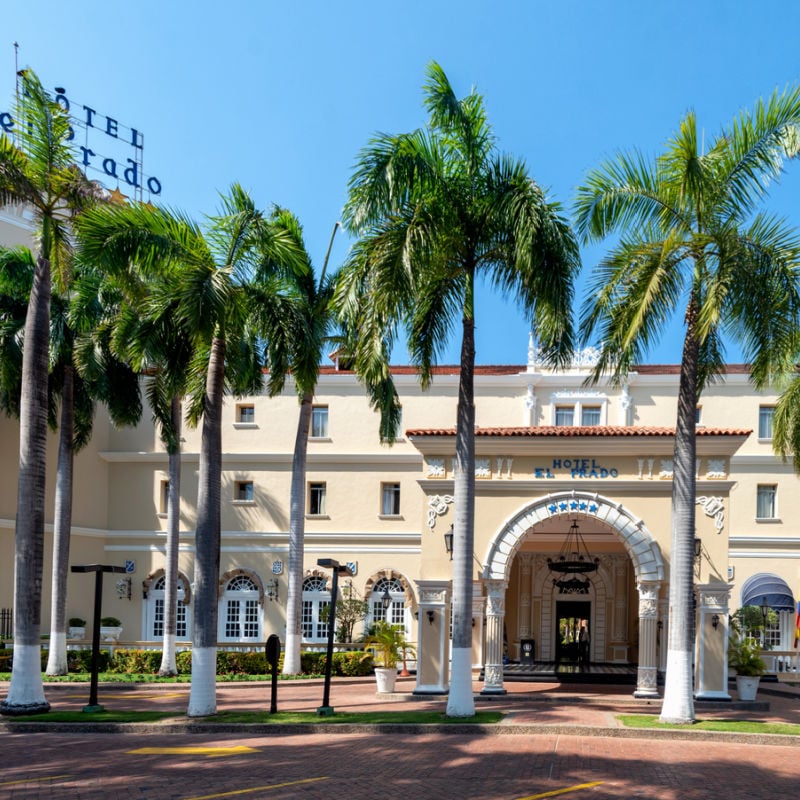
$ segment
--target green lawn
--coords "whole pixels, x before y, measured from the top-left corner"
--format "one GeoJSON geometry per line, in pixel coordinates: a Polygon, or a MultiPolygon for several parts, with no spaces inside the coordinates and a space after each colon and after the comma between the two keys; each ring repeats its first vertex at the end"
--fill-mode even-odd
{"type": "Polygon", "coordinates": [[[620,715],[616,717],[625,727],[644,729],[668,729],[683,730],[687,729],[741,733],[768,734],[800,735],[800,725],[785,723],[771,723],[743,720],[697,720],[690,726],[680,724],[666,723],[659,722],[657,716],[651,715],[620,715]]]}

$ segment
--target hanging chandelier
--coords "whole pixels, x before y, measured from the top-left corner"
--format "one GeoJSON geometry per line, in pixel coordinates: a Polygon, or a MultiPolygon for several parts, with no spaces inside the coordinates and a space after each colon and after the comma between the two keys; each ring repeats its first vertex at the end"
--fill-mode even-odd
{"type": "Polygon", "coordinates": [[[580,533],[578,523],[574,520],[557,557],[553,559],[548,558],[547,563],[549,570],[565,575],[573,573],[583,574],[597,571],[599,564],[599,558],[592,558],[580,533]]]}

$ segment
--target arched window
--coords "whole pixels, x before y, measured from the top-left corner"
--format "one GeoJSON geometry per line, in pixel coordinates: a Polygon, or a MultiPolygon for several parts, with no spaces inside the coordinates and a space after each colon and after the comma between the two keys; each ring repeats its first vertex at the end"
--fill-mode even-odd
{"type": "MultiPolygon", "coordinates": [[[[164,615],[165,605],[165,577],[162,573],[155,581],[148,590],[146,606],[145,639],[150,640],[158,640],[163,638],[165,619],[164,615]]],[[[183,577],[179,575],[176,614],[176,640],[189,640],[190,631],[189,605],[184,602],[187,595],[187,586],[183,577]]]]}
{"type": "Polygon", "coordinates": [[[389,624],[402,626],[407,636],[409,635],[405,593],[401,581],[396,578],[382,578],[373,585],[370,597],[371,622],[386,620],[389,624]],[[388,606],[384,609],[384,601],[387,590],[390,598],[388,606]]]}
{"type": "Polygon", "coordinates": [[[327,639],[328,634],[327,611],[330,605],[331,596],[325,577],[313,575],[305,579],[303,583],[302,602],[302,614],[301,621],[303,641],[313,642],[327,639]]]}
{"type": "Polygon", "coordinates": [[[220,641],[260,640],[262,638],[261,611],[259,601],[259,589],[255,582],[248,576],[244,574],[237,574],[229,580],[224,589],[221,599],[221,607],[219,617],[219,637],[220,641]]]}

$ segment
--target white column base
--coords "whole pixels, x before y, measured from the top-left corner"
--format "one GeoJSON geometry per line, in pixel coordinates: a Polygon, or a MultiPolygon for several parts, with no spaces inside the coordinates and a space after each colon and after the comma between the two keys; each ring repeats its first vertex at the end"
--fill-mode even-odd
{"type": "Polygon", "coordinates": [[[677,651],[670,650],[667,656],[667,666],[661,714],[658,721],[681,724],[688,724],[693,722],[695,718],[692,694],[692,687],[691,652],[677,651]]]}
{"type": "Polygon", "coordinates": [[[46,668],[46,674],[51,676],[66,675],[68,671],[68,667],[66,649],[66,632],[50,632],[48,660],[46,668]]]}
{"type": "Polygon", "coordinates": [[[284,661],[282,670],[282,674],[289,675],[301,674],[302,670],[300,654],[301,650],[301,635],[287,632],[284,650],[284,661]]]}
{"type": "Polygon", "coordinates": [[[164,634],[162,660],[159,671],[159,675],[177,675],[176,656],[176,645],[175,647],[176,638],[174,634],[164,634]]]}

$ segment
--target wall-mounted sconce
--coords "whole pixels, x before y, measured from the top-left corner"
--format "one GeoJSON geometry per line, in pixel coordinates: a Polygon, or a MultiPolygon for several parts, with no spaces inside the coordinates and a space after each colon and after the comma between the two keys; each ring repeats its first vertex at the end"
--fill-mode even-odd
{"type": "Polygon", "coordinates": [[[454,533],[454,527],[455,526],[451,525],[448,531],[444,533],[444,540],[446,552],[449,554],[451,562],[452,561],[454,533]]]}
{"type": "Polygon", "coordinates": [[[426,613],[430,625],[432,625],[434,621],[435,617],[435,613],[432,609],[428,609],[426,613]]]}
{"type": "Polygon", "coordinates": [[[131,600],[131,587],[132,581],[130,577],[124,577],[117,580],[115,584],[116,592],[118,598],[131,600]]]}
{"type": "Polygon", "coordinates": [[[720,616],[716,613],[712,615],[711,620],[712,626],[715,631],[717,630],[720,620],[720,616]]]}
{"type": "Polygon", "coordinates": [[[476,624],[476,621],[474,617],[473,617],[471,621],[472,623],[472,627],[474,628],[476,624]]]}
{"type": "Polygon", "coordinates": [[[657,623],[657,627],[660,632],[663,628],[663,620],[658,620],[657,623]]]}
{"type": "Polygon", "coordinates": [[[702,550],[702,540],[698,537],[694,537],[694,553],[695,559],[699,560],[701,556],[702,550]]]}
{"type": "Polygon", "coordinates": [[[279,583],[277,578],[267,582],[265,587],[266,593],[266,597],[271,601],[279,601],[279,583]]]}
{"type": "Polygon", "coordinates": [[[381,601],[383,609],[387,610],[392,603],[392,599],[388,587],[386,583],[383,594],[381,596],[381,601]]]}

